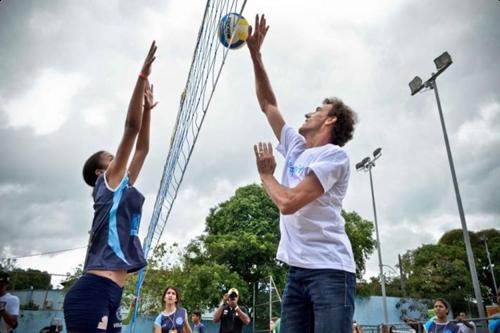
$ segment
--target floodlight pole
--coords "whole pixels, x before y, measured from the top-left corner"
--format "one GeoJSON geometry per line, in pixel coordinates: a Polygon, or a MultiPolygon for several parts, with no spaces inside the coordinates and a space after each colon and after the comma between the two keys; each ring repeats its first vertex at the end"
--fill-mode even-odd
{"type": "Polygon", "coordinates": [[[379,235],[376,208],[373,183],[371,170],[374,165],[372,162],[368,166],[370,181],[372,200],[374,216],[377,244],[378,256],[380,276],[381,289],[383,300],[384,324],[388,324],[388,314],[386,297],[385,282],[385,277],[383,271],[383,266],[381,252],[380,240],[379,235]]]}
{"type": "Polygon", "coordinates": [[[429,88],[434,90],[438,108],[447,154],[455,192],[464,239],[469,267],[471,274],[475,296],[477,303],[479,318],[485,318],[485,314],[483,304],[474,257],[471,245],[463,207],[457,179],[452,155],[450,147],[443,114],[436,82],[437,75],[433,74],[430,80],[425,83],[429,88]]]}
{"type": "Polygon", "coordinates": [[[493,265],[491,262],[490,253],[488,247],[487,241],[487,237],[483,236],[481,239],[484,243],[488,261],[490,272],[491,274],[494,287],[494,295],[498,295],[498,290],[494,273],[493,265]]]}
{"type": "Polygon", "coordinates": [[[384,324],[388,324],[388,315],[386,294],[385,283],[385,277],[383,271],[383,267],[384,265],[382,261],[381,248],[378,227],[377,215],[376,208],[374,190],[372,175],[372,169],[375,165],[375,161],[382,155],[380,154],[376,155],[378,156],[374,156],[373,161],[368,158],[359,163],[364,163],[357,170],[368,170],[369,174],[372,200],[376,237],[378,256],[380,280],[382,296],[383,307],[384,317],[384,324]]]}

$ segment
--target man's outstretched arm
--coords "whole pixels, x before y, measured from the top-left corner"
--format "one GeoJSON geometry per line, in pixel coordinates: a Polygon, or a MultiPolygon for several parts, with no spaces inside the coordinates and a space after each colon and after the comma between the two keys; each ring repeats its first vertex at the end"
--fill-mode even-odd
{"type": "Polygon", "coordinates": [[[264,16],[256,15],[255,22],[255,27],[249,26],[249,35],[246,42],[250,53],[253,65],[255,77],[256,93],[260,108],[264,112],[275,135],[279,140],[281,135],[281,131],[285,123],[283,118],[279,111],[276,98],[272,89],[270,81],[263,64],[261,52],[261,47],[270,26],[266,26],[266,20],[264,16]]]}

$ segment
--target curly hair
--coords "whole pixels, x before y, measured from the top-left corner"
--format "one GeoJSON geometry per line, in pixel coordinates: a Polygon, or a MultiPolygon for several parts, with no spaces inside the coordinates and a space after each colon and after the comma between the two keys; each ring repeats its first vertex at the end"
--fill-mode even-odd
{"type": "Polygon", "coordinates": [[[329,116],[337,118],[332,129],[331,143],[342,147],[353,137],[354,127],[357,122],[357,116],[355,112],[340,99],[335,97],[330,97],[323,100],[323,104],[332,105],[332,108],[328,115],[329,116]]]}

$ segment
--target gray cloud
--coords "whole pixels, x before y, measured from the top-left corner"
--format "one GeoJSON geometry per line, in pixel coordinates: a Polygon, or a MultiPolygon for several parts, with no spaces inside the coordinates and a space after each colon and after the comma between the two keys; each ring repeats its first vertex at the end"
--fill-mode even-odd
{"type": "MultiPolygon", "coordinates": [[[[434,70],[433,59],[447,49],[455,61],[438,82],[469,228],[473,230],[496,226],[500,213],[498,188],[500,173],[496,158],[500,141],[500,97],[497,91],[500,84],[500,34],[498,2],[482,0],[472,3],[467,1],[367,2],[361,7],[338,2],[320,1],[309,4],[256,0],[248,2],[244,14],[252,21],[255,13],[265,12],[271,26],[263,51],[264,59],[283,113],[290,124],[300,126],[304,114],[319,104],[325,96],[338,95],[357,111],[360,118],[354,140],[347,145],[353,165],[379,146],[383,148],[383,156],[373,171],[384,260],[389,265],[396,264],[396,254],[436,240],[443,231],[460,226],[451,179],[433,93],[428,92],[411,97],[407,84],[415,74],[425,78],[434,70]]],[[[4,254],[19,255],[85,244],[92,216],[90,190],[81,180],[81,167],[87,156],[100,149],[114,150],[120,137],[129,96],[144,53],[153,37],[159,43],[159,53],[152,77],[160,104],[153,115],[151,152],[137,185],[147,197],[140,235],[145,235],[168,147],[180,95],[183,89],[204,7],[200,4],[156,1],[138,2],[44,2],[7,0],[0,3],[0,72],[0,152],[4,157],[0,166],[0,241],[4,254]],[[50,103],[63,100],[55,80],[36,88],[48,69],[69,86],[74,75],[84,78],[77,89],[65,103],[50,103]],[[52,115],[61,115],[63,120],[46,134],[41,135],[35,130],[52,115]],[[24,120],[14,127],[13,115],[24,120]],[[13,114],[14,106],[26,108],[13,114]]],[[[228,198],[238,186],[258,181],[252,154],[252,145],[258,141],[276,142],[256,102],[252,69],[247,50],[241,49],[230,53],[166,230],[164,241],[185,243],[202,232],[209,208],[228,198]]],[[[372,220],[372,211],[368,175],[353,171],[345,208],[372,220]]],[[[68,253],[63,259],[67,268],[54,268],[58,257],[27,260],[23,265],[45,265],[49,269],[69,271],[81,258],[70,258],[68,253]]],[[[369,261],[368,274],[377,274],[376,255],[369,261]]]]}

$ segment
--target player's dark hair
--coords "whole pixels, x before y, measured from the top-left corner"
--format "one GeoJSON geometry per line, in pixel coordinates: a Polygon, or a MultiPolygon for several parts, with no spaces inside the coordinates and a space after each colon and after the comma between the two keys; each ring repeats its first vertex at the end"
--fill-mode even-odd
{"type": "Polygon", "coordinates": [[[92,187],[94,187],[98,176],[95,171],[102,168],[101,161],[101,155],[105,152],[101,150],[91,155],[86,161],[84,165],[83,170],[82,172],[85,183],[92,187]]]}
{"type": "Polygon", "coordinates": [[[331,97],[323,99],[323,104],[327,104],[332,105],[332,108],[328,114],[328,116],[337,118],[332,128],[332,132],[331,143],[342,147],[353,137],[354,127],[357,122],[357,116],[355,112],[340,99],[335,97],[331,97]]]}
{"type": "Polygon", "coordinates": [[[443,304],[447,311],[446,312],[447,315],[449,313],[449,309],[450,307],[448,302],[443,298],[436,298],[434,302],[434,304],[437,302],[439,302],[443,304]]]}

